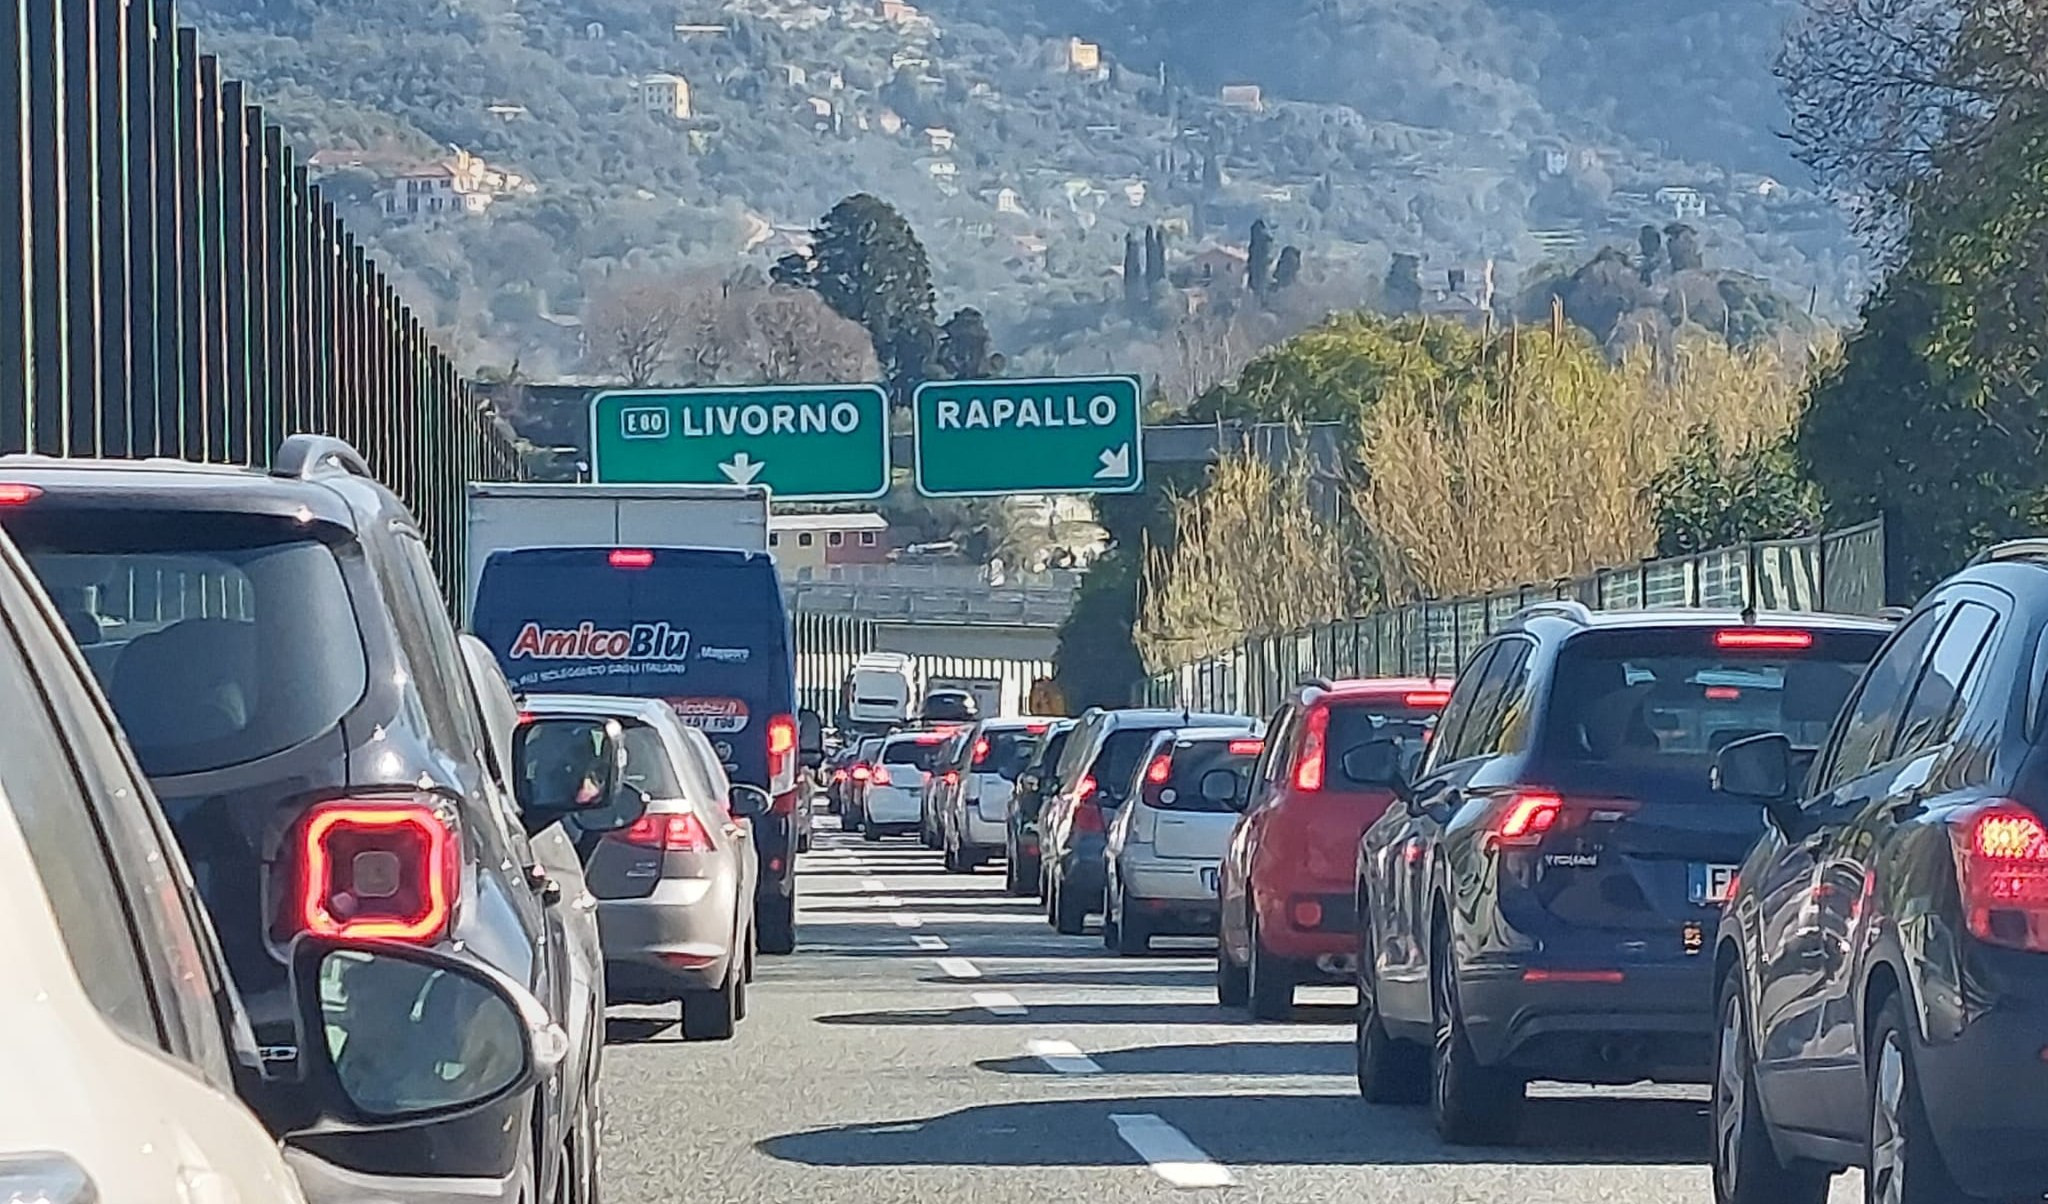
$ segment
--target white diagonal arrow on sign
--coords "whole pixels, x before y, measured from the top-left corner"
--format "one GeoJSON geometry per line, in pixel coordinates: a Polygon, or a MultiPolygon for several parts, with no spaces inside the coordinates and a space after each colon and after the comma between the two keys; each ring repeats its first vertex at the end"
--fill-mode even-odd
{"type": "Polygon", "coordinates": [[[1126,479],[1131,476],[1131,448],[1129,443],[1125,443],[1112,450],[1105,450],[1098,454],[1102,467],[1095,472],[1094,478],[1099,480],[1126,479]]]}
{"type": "Polygon", "coordinates": [[[735,484],[751,484],[765,466],[764,462],[756,461],[751,458],[748,452],[742,450],[736,453],[730,461],[721,462],[718,466],[726,477],[735,484]]]}

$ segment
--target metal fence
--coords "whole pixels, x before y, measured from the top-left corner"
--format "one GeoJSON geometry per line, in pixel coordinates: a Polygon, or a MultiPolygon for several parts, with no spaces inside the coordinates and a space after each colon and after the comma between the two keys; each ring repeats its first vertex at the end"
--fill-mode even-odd
{"type": "Polygon", "coordinates": [[[1680,607],[1873,613],[1885,605],[1885,558],[1882,522],[1875,522],[1801,539],[1763,542],[1615,568],[1545,586],[1528,585],[1479,597],[1417,603],[1284,634],[1249,638],[1234,647],[1151,677],[1141,687],[1139,702],[1259,715],[1269,714],[1303,677],[1451,676],[1492,633],[1527,605],[1543,600],[1576,599],[1593,610],[1680,607]]]}
{"type": "MultiPolygon", "coordinates": [[[[798,610],[792,616],[798,704],[832,721],[838,716],[841,686],[861,654],[885,649],[886,640],[877,622],[848,614],[798,610]]],[[[999,683],[1006,711],[1027,712],[1031,684],[1053,674],[1052,662],[1041,660],[913,654],[912,659],[922,680],[948,679],[975,680],[999,683]]]]}
{"type": "Polygon", "coordinates": [[[422,521],[453,605],[462,589],[464,481],[517,477],[515,446],[333,211],[277,128],[176,22],[171,0],[0,0],[0,227],[12,232],[0,242],[0,452],[181,459],[263,466],[286,434],[313,430],[349,439],[422,521]]]}

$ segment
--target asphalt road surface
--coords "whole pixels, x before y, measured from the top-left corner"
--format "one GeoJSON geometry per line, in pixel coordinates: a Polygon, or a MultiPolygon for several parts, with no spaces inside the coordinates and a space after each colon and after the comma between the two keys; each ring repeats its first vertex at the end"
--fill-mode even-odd
{"type": "MultiPolygon", "coordinates": [[[[1507,1149],[1453,1149],[1436,1140],[1425,1111],[1364,1106],[1351,1083],[1350,992],[1306,991],[1292,1024],[1252,1023],[1213,1001],[1213,954],[1199,940],[1137,960],[1106,953],[1097,937],[1059,938],[1044,922],[1034,901],[1006,897],[998,866],[968,877],[944,873],[937,856],[900,839],[873,845],[824,829],[800,867],[800,952],[762,960],[748,1018],[728,1044],[682,1044],[670,1010],[615,1008],[606,1056],[604,1178],[607,1204],[1047,1204],[1227,1197],[1240,1201],[1451,1204],[1711,1201],[1703,1088],[1584,1089],[1539,1084],[1519,1145],[1507,1149]]],[[[1838,1179],[1834,1200],[1860,1199],[1860,1184],[1838,1179]]]]}

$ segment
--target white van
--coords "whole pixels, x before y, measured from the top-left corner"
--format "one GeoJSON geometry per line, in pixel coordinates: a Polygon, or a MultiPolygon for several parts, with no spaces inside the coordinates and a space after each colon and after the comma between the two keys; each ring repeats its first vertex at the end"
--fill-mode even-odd
{"type": "Polygon", "coordinates": [[[898,653],[867,653],[857,660],[845,683],[844,717],[849,726],[871,728],[905,725],[912,720],[920,693],[916,666],[909,656],[898,653]]]}

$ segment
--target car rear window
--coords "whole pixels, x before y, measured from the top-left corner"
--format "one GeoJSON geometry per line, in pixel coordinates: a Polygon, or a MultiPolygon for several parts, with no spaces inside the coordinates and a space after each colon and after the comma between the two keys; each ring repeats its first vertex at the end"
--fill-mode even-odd
{"type": "Polygon", "coordinates": [[[1085,772],[1097,782],[1099,797],[1106,806],[1117,806],[1123,801],[1122,791],[1126,790],[1135,777],[1139,762],[1161,729],[1154,728],[1122,728],[1109,733],[1092,763],[1085,772]]]}
{"type": "Polygon", "coordinates": [[[893,765],[913,765],[927,773],[935,771],[940,764],[947,742],[938,741],[924,742],[916,740],[890,741],[885,747],[882,756],[883,763],[893,765]]]}
{"type": "Polygon", "coordinates": [[[242,764],[292,748],[332,729],[365,695],[369,671],[362,636],[337,553],[298,526],[256,516],[118,512],[46,512],[9,525],[97,675],[145,771],[153,776],[188,774],[242,764]]]}
{"type": "Polygon", "coordinates": [[[1669,798],[1711,796],[1710,773],[1714,753],[1732,741],[1757,734],[1783,733],[1796,745],[1818,746],[1883,637],[1876,632],[1795,632],[1788,639],[1812,638],[1810,648],[1722,647],[1713,628],[1593,632],[1576,637],[1561,651],[1554,675],[1540,749],[1544,772],[1564,789],[1607,790],[1669,798]]]}
{"type": "Polygon", "coordinates": [[[1201,786],[1210,772],[1226,772],[1236,779],[1236,798],[1245,799],[1252,769],[1258,758],[1261,741],[1247,736],[1232,739],[1208,738],[1178,741],[1171,752],[1170,773],[1165,789],[1158,791],[1154,803],[1165,810],[1213,813],[1231,812],[1236,809],[1229,800],[1206,798],[1201,786]]]}
{"type": "Polygon", "coordinates": [[[988,741],[988,752],[975,768],[979,772],[1014,778],[1029,764],[1040,742],[1044,738],[1042,733],[1013,729],[985,731],[982,736],[988,741]]]}
{"type": "Polygon", "coordinates": [[[1348,771],[1346,754],[1361,746],[1382,740],[1393,740],[1401,746],[1404,754],[1417,755],[1426,745],[1438,714],[1435,709],[1412,708],[1390,701],[1383,703],[1364,701],[1329,703],[1327,772],[1333,789],[1367,790],[1380,788],[1377,784],[1356,779],[1348,771]]]}

